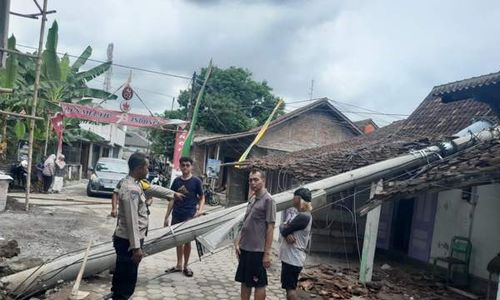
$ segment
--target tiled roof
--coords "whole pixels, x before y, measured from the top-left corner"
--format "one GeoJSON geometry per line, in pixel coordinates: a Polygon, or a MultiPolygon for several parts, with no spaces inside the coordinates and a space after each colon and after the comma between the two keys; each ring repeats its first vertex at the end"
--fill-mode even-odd
{"type": "Polygon", "coordinates": [[[371,118],[367,118],[369,119],[365,119],[352,122],[359,128],[361,128],[369,124],[371,124],[376,128],[378,128],[378,126],[371,118]]]}
{"type": "Polygon", "coordinates": [[[500,72],[495,72],[497,73],[493,73],[475,77],[446,84],[442,85],[436,86],[431,93],[434,96],[441,96],[449,93],[453,93],[459,91],[496,84],[500,83],[500,72]]]}
{"type": "Polygon", "coordinates": [[[443,104],[438,97],[434,97],[432,92],[407,119],[381,128],[367,136],[356,137],[351,140],[283,155],[271,155],[246,162],[248,167],[254,167],[269,170],[280,170],[303,182],[313,181],[340,173],[405,153],[409,150],[417,150],[423,148],[436,141],[448,138],[473,123],[476,118],[487,117],[495,122],[499,121],[487,104],[470,99],[462,101],[443,104]]]}
{"type": "Polygon", "coordinates": [[[494,182],[500,180],[500,138],[492,141],[480,144],[456,154],[448,159],[438,162],[417,177],[402,181],[395,181],[386,183],[383,190],[376,198],[379,200],[383,200],[396,197],[401,198],[410,196],[421,191],[438,191],[475,185],[494,182]]]}
{"type": "Polygon", "coordinates": [[[248,167],[255,167],[267,170],[281,170],[292,175],[297,179],[303,181],[310,181],[330,176],[353,169],[404,153],[412,149],[423,147],[429,144],[427,139],[419,137],[409,137],[400,135],[400,129],[404,121],[399,121],[390,125],[383,127],[367,136],[357,137],[347,141],[328,145],[316,148],[299,151],[288,154],[277,154],[254,159],[248,162],[248,167]]]}
{"type": "MultiPolygon", "coordinates": [[[[341,118],[342,122],[352,130],[358,134],[363,134],[363,132],[351,121],[341,112],[331,104],[328,98],[321,98],[309,104],[297,109],[293,111],[280,116],[271,122],[269,126],[269,129],[289,120],[296,117],[301,114],[319,107],[324,107],[330,110],[334,113],[341,118]]],[[[241,138],[245,137],[249,137],[257,135],[261,128],[261,125],[248,131],[244,132],[222,135],[202,137],[195,139],[195,143],[200,144],[205,144],[218,142],[241,138]]]]}
{"type": "Polygon", "coordinates": [[[132,131],[133,132],[128,132],[126,133],[125,142],[125,146],[127,146],[142,147],[147,148],[151,143],[148,139],[141,135],[140,132],[136,132],[132,131]]]}

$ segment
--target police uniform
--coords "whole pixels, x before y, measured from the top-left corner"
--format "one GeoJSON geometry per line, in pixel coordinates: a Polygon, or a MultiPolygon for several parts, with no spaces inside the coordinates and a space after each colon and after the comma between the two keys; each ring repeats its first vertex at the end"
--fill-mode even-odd
{"type": "Polygon", "coordinates": [[[146,187],[147,197],[173,198],[174,192],[168,189],[158,186],[152,185],[148,186],[143,184],[131,176],[127,176],[119,183],[118,197],[118,207],[117,224],[113,238],[113,243],[117,257],[116,260],[116,266],[112,282],[112,287],[113,299],[127,299],[134,293],[137,277],[138,265],[132,261],[132,254],[134,249],[142,248],[143,242],[147,233],[149,218],[149,212],[147,202],[147,198],[144,189],[146,187]]]}

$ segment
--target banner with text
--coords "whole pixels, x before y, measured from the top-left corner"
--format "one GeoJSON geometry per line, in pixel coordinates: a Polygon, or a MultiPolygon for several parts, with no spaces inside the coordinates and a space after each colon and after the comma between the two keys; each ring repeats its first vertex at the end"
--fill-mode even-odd
{"type": "Polygon", "coordinates": [[[172,164],[173,162],[173,169],[177,170],[181,170],[180,169],[179,159],[181,158],[182,153],[181,153],[187,136],[188,132],[189,131],[185,130],[185,126],[178,126],[177,129],[174,148],[173,159],[172,164]]]}
{"type": "Polygon", "coordinates": [[[76,118],[88,120],[101,123],[113,123],[138,127],[155,127],[167,125],[176,125],[185,124],[186,121],[175,119],[164,119],[159,117],[128,113],[122,113],[122,112],[93,107],[70,103],[60,103],[64,117],[71,118],[76,118]]]}

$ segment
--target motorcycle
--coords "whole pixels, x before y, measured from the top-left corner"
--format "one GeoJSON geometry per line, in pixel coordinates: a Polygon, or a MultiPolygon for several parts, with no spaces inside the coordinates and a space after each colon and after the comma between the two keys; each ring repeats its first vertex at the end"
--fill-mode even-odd
{"type": "Polygon", "coordinates": [[[212,189],[211,184],[207,183],[204,183],[203,186],[204,190],[205,202],[212,206],[216,206],[220,204],[220,202],[214,190],[212,189]]]}
{"type": "Polygon", "coordinates": [[[21,161],[11,165],[10,172],[11,176],[13,179],[12,186],[16,186],[20,188],[25,189],[26,187],[27,176],[28,170],[27,171],[28,166],[28,162],[27,159],[22,159],[21,161]]]}

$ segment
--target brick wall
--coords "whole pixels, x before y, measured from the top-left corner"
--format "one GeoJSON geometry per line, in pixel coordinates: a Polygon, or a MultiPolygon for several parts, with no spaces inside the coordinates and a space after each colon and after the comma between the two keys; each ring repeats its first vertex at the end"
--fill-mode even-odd
{"type": "Polygon", "coordinates": [[[192,149],[191,150],[191,157],[194,161],[193,171],[193,175],[198,176],[200,176],[204,174],[204,170],[203,169],[204,165],[205,151],[205,147],[204,145],[200,146],[193,145],[192,149]]]}
{"type": "Polygon", "coordinates": [[[269,130],[259,144],[262,147],[266,147],[280,149],[286,149],[290,151],[294,151],[321,146],[345,140],[358,135],[351,129],[349,125],[345,124],[331,112],[321,108],[299,115],[299,116],[283,124],[269,130]]]}

